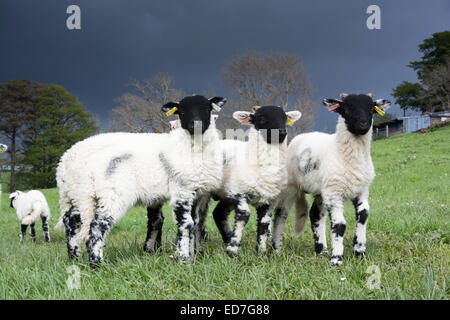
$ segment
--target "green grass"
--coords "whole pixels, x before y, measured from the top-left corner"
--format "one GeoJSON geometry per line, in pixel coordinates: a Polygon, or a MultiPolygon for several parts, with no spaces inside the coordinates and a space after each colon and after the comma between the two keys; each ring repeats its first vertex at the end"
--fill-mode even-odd
{"type": "MultiPolygon", "coordinates": [[[[301,237],[293,237],[293,214],[289,217],[284,237],[284,247],[281,254],[257,254],[254,249],[256,245],[255,218],[254,211],[244,234],[242,251],[237,258],[231,259],[226,255],[218,232],[212,220],[207,221],[211,240],[205,244],[205,255],[191,264],[177,263],[173,258],[176,229],[168,207],[164,208],[166,219],[163,229],[163,251],[151,256],[143,252],[142,248],[146,232],[146,213],[144,208],[135,207],[118,224],[107,239],[104,265],[97,272],[88,267],[85,253],[79,262],[68,261],[64,233],[51,230],[52,243],[44,244],[39,222],[36,243],[18,243],[19,224],[13,210],[9,207],[8,194],[2,194],[0,221],[0,298],[5,299],[449,299],[449,210],[450,126],[427,133],[405,134],[374,142],[372,152],[377,175],[371,187],[370,203],[371,207],[368,229],[367,256],[363,259],[352,256],[351,249],[355,219],[351,204],[346,205],[347,231],[345,237],[345,254],[343,266],[331,268],[328,257],[316,257],[313,248],[313,238],[309,228],[301,237]],[[81,271],[81,289],[69,290],[66,284],[69,274],[66,269],[74,263],[81,271]],[[373,265],[379,268],[381,277],[380,288],[368,288],[367,283],[371,275],[365,272],[373,265]]],[[[59,214],[57,189],[44,190],[52,211],[51,226],[55,225],[59,214]]]]}

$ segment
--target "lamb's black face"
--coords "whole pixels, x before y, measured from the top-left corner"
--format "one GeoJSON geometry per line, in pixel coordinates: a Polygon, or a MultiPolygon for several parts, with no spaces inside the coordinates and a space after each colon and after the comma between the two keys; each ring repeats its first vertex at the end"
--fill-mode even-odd
{"type": "Polygon", "coordinates": [[[251,121],[254,125],[256,129],[261,131],[266,142],[270,144],[271,143],[282,143],[285,139],[287,135],[286,124],[287,117],[283,109],[277,106],[265,106],[258,108],[252,116],[252,120],[251,121]],[[278,141],[272,141],[272,130],[278,130],[278,135],[279,137],[278,141]]]}
{"type": "Polygon", "coordinates": [[[373,115],[376,105],[381,110],[389,108],[390,102],[387,100],[381,99],[374,102],[371,94],[341,94],[342,101],[334,99],[324,99],[323,103],[327,106],[330,111],[334,111],[340,114],[344,118],[348,131],[357,136],[366,134],[370,129],[372,125],[373,115]]]}
{"type": "Polygon", "coordinates": [[[356,135],[363,135],[367,133],[371,127],[372,123],[374,103],[371,97],[365,94],[361,94],[359,95],[349,95],[345,97],[340,105],[341,106],[337,111],[345,120],[348,130],[352,133],[356,135]]]}
{"type": "Polygon", "coordinates": [[[221,106],[226,102],[226,99],[220,97],[216,97],[208,100],[203,96],[195,95],[193,96],[185,97],[178,103],[170,102],[162,107],[162,111],[167,113],[173,110],[173,113],[179,115],[181,127],[186,130],[192,135],[197,132],[201,132],[203,134],[209,127],[211,119],[211,112],[213,108],[219,111],[221,106]]]}
{"type": "Polygon", "coordinates": [[[281,107],[275,106],[266,106],[260,107],[253,107],[254,112],[242,111],[235,111],[232,116],[242,124],[252,124],[261,134],[267,143],[283,143],[287,135],[286,122],[292,126],[294,122],[300,119],[301,115],[301,111],[293,111],[285,112],[281,107]],[[278,131],[278,140],[276,137],[272,137],[272,133],[274,130],[278,131]]]}

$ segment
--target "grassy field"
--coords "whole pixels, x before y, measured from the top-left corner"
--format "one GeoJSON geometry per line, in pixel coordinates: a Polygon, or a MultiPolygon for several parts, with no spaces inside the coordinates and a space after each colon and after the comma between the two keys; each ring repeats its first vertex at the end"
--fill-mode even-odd
{"type": "Polygon", "coordinates": [[[88,268],[85,252],[80,262],[68,261],[64,234],[53,230],[59,215],[57,189],[43,190],[52,210],[51,227],[52,243],[44,244],[40,221],[37,225],[37,242],[31,244],[29,236],[24,244],[18,243],[19,225],[15,213],[9,206],[8,194],[2,194],[0,222],[0,298],[5,299],[449,299],[449,222],[450,126],[432,132],[406,134],[373,142],[372,152],[377,175],[371,187],[370,203],[371,207],[368,229],[367,255],[364,259],[353,257],[351,249],[354,227],[354,212],[349,202],[346,207],[347,231],[345,237],[345,254],[343,266],[331,268],[328,257],[315,257],[312,234],[309,228],[301,237],[293,237],[293,214],[289,218],[284,237],[284,248],[281,254],[257,254],[254,249],[256,244],[255,217],[253,213],[244,235],[242,251],[237,258],[231,259],[226,255],[218,232],[212,220],[207,221],[211,240],[205,244],[205,255],[191,264],[180,264],[172,259],[176,229],[168,207],[163,208],[166,216],[163,237],[163,252],[151,256],[143,252],[142,248],[146,232],[146,213],[144,208],[133,208],[113,230],[107,240],[105,251],[105,263],[98,272],[88,268]],[[74,264],[80,271],[81,288],[70,290],[65,283],[71,274],[69,267],[74,264]],[[370,286],[376,274],[366,271],[379,269],[380,286],[370,286]]]}

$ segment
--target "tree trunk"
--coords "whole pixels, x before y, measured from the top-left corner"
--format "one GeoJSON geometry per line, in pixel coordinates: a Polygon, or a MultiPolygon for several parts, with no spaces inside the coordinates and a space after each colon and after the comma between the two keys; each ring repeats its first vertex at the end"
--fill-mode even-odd
{"type": "Polygon", "coordinates": [[[15,145],[16,141],[16,134],[15,129],[12,134],[11,143],[11,167],[10,186],[10,191],[11,193],[15,191],[15,173],[16,153],[16,149],[15,145]]]}

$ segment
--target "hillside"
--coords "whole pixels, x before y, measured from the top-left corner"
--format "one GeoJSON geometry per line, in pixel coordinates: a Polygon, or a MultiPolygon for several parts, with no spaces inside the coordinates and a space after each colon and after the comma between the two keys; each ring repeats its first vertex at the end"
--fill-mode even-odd
{"type": "Polygon", "coordinates": [[[284,248],[281,254],[260,255],[255,252],[256,238],[255,213],[251,218],[244,235],[242,251],[238,258],[232,260],[226,255],[218,232],[212,218],[207,222],[211,240],[205,245],[205,256],[197,258],[193,264],[179,264],[172,259],[176,230],[169,208],[164,206],[165,218],[163,238],[163,251],[153,256],[146,255],[142,249],[146,231],[146,212],[144,208],[133,208],[114,229],[108,238],[105,250],[105,263],[100,272],[89,270],[85,253],[80,262],[68,261],[64,234],[53,230],[59,215],[57,189],[43,190],[52,210],[51,227],[52,244],[44,244],[41,229],[41,222],[37,223],[37,243],[18,243],[20,226],[13,210],[9,206],[8,194],[2,194],[0,222],[0,297],[4,299],[207,299],[448,299],[449,286],[448,281],[450,250],[449,236],[450,204],[448,193],[450,189],[450,126],[430,132],[405,134],[373,142],[372,153],[377,175],[371,189],[367,249],[367,256],[363,259],[353,257],[351,250],[354,227],[354,213],[350,202],[346,206],[347,231],[345,235],[345,249],[344,266],[331,268],[328,257],[318,257],[314,255],[312,234],[309,228],[301,237],[293,237],[293,214],[289,218],[285,231],[284,248]],[[70,274],[66,269],[73,264],[81,270],[81,289],[67,289],[66,281],[70,274]],[[370,285],[375,276],[370,270],[379,270],[380,287],[370,285]]]}

